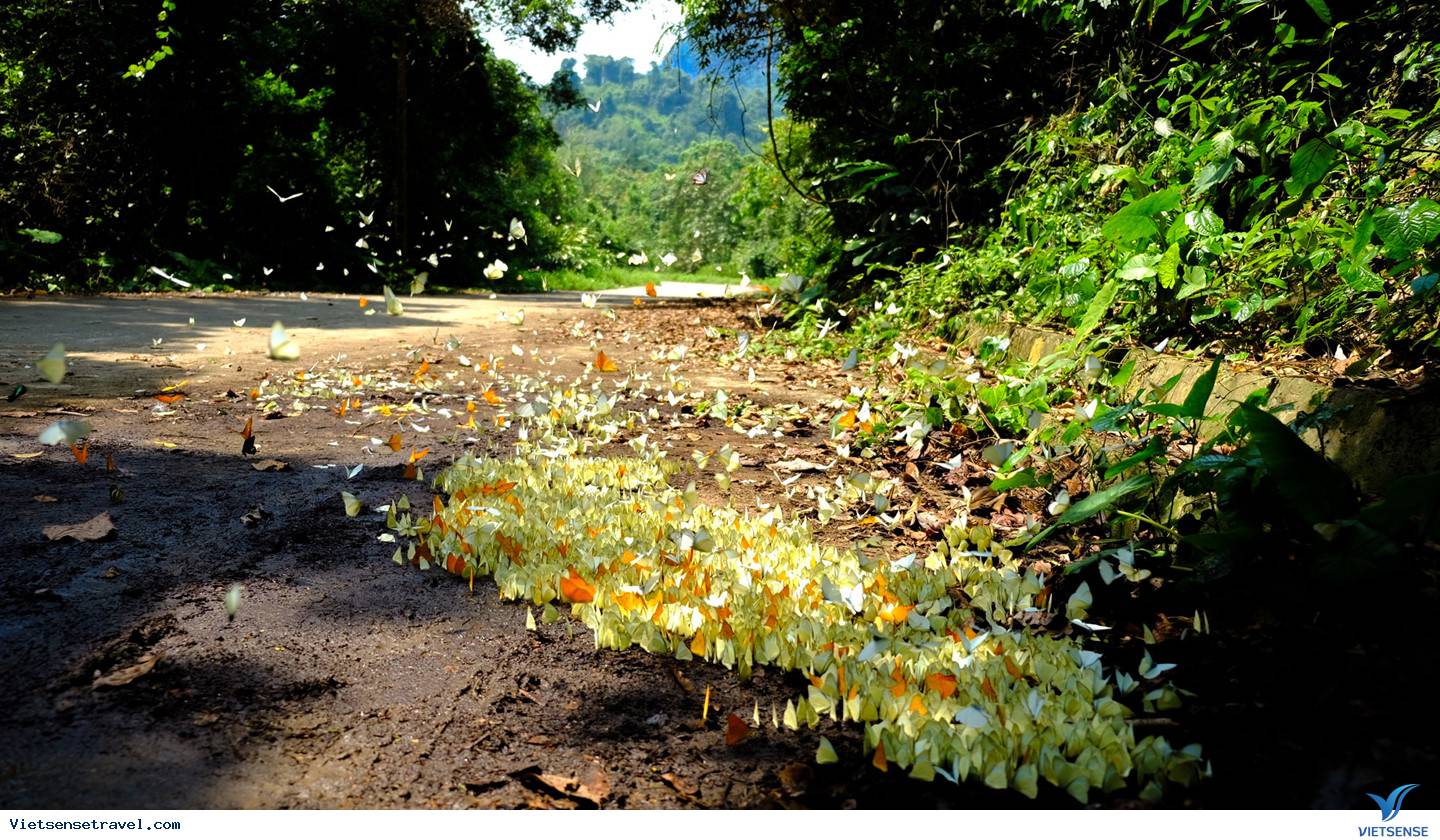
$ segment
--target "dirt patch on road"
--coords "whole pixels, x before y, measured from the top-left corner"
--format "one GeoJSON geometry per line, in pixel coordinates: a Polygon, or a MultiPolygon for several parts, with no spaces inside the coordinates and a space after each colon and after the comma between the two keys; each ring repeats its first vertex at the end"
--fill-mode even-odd
{"type": "MultiPolygon", "coordinates": [[[[258,453],[243,457],[239,432],[253,410],[248,389],[290,367],[264,359],[262,333],[232,325],[239,317],[288,320],[310,359],[341,357],[359,370],[414,366],[413,347],[439,347],[453,334],[476,359],[490,354],[520,369],[537,361],[512,354],[512,342],[559,358],[551,370],[577,369],[593,352],[569,330],[582,311],[530,306],[524,329],[494,322],[506,302],[472,301],[434,323],[380,322],[349,311],[353,301],[167,298],[110,302],[128,316],[106,341],[71,323],[82,309],[107,324],[104,301],[57,302],[62,311],[30,309],[14,321],[32,325],[0,361],[0,380],[28,383],[31,391],[0,414],[0,492],[8,502],[0,580],[0,626],[9,677],[0,689],[7,724],[0,745],[0,798],[13,807],[590,807],[1019,805],[1019,795],[910,781],[869,768],[855,728],[827,725],[818,732],[771,730],[768,718],[803,688],[798,677],[761,672],[746,682],[715,666],[675,663],[637,651],[596,651],[588,630],[568,620],[526,631],[524,606],[501,604],[491,585],[394,565],[375,517],[345,518],[338,493],[347,489],[372,506],[405,494],[428,506],[428,488],[401,475],[407,452],[359,452],[371,437],[390,435],[390,426],[322,410],[254,418],[258,453]],[[39,447],[34,438],[60,411],[83,415],[97,428],[84,467],[64,447],[39,447]],[[59,388],[40,382],[24,367],[62,333],[72,337],[72,375],[59,388]],[[48,525],[80,522],[108,512],[116,533],[106,542],[49,541],[41,532],[48,525]],[[749,719],[758,711],[767,724],[739,746],[726,746],[724,724],[731,712],[749,719]],[[818,768],[812,760],[819,734],[827,735],[843,757],[839,765],[818,768]],[[187,397],[157,414],[155,395],[184,379],[187,397]],[[238,583],[243,596],[233,621],[225,609],[225,593],[238,583]],[[278,472],[254,469],[260,458],[286,462],[278,472]],[[712,691],[707,721],[700,723],[706,689],[712,691]],[[355,462],[366,466],[353,480],[344,475],[355,462]]],[[[466,448],[460,435],[444,434],[405,434],[433,449],[424,465],[433,468],[466,448]]],[[[645,361],[651,350],[620,338],[606,341],[621,360],[645,361]]],[[[470,449],[504,451],[506,434],[492,431],[470,449]]],[[[731,386],[764,397],[743,378],[731,386]]],[[[735,320],[727,309],[704,319],[735,320]]]]}

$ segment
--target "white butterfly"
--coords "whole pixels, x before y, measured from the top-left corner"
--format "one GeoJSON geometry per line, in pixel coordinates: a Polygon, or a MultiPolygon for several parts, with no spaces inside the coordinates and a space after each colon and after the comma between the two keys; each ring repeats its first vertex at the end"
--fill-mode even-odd
{"type": "Polygon", "coordinates": [[[600,111],[603,100],[598,100],[593,103],[586,103],[591,111],[597,113],[600,111]]]}
{"type": "Polygon", "coordinates": [[[39,436],[39,442],[43,445],[54,445],[62,442],[71,443],[88,436],[92,430],[91,425],[82,420],[67,420],[59,420],[45,429],[39,436]]]}
{"type": "Polygon", "coordinates": [[[512,218],[509,228],[509,238],[516,239],[525,240],[528,244],[528,240],[525,228],[522,222],[517,218],[512,218]]]}
{"type": "Polygon", "coordinates": [[[42,376],[48,381],[54,384],[58,384],[62,381],[66,371],[65,349],[63,344],[57,343],[51,349],[36,365],[42,376]]]}
{"type": "Polygon", "coordinates": [[[262,267],[263,274],[266,276],[269,276],[273,273],[274,269],[266,267],[262,267]]]}
{"type": "Polygon", "coordinates": [[[189,288],[193,285],[191,283],[174,277],[162,270],[156,267],[151,267],[150,271],[155,274],[180,287],[185,288],[189,288]]]}
{"type": "Polygon", "coordinates": [[[404,311],[403,305],[394,294],[392,289],[386,284],[383,288],[383,293],[386,304],[386,309],[387,315],[394,316],[398,316],[403,315],[404,311]]]}
{"type": "Polygon", "coordinates": [[[300,192],[287,196],[283,196],[267,184],[266,189],[270,191],[282,204],[304,195],[304,193],[300,192]]]}
{"type": "Polygon", "coordinates": [[[368,214],[368,215],[362,212],[359,212],[360,224],[358,225],[362,228],[372,223],[373,223],[374,213],[368,214]]]}
{"type": "Polygon", "coordinates": [[[300,353],[298,344],[286,334],[283,324],[279,321],[275,321],[272,326],[272,330],[269,341],[269,356],[273,359],[284,361],[293,361],[299,358],[300,353]]]}
{"type": "Polygon", "coordinates": [[[243,327],[245,324],[247,319],[243,317],[232,321],[233,325],[237,327],[243,327]]]}

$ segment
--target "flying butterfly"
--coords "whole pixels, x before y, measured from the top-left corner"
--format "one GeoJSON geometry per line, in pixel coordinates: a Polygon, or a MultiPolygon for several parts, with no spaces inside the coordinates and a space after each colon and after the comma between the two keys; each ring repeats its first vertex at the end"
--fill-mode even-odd
{"type": "Polygon", "coordinates": [[[708,182],[709,172],[709,168],[701,168],[691,175],[691,184],[694,186],[705,186],[708,182]]]}

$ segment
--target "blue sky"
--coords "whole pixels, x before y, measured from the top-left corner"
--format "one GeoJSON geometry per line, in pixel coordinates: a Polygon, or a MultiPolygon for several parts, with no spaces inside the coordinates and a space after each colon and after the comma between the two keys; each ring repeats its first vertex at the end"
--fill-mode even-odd
{"type": "Polygon", "coordinates": [[[660,61],[675,39],[664,33],[665,28],[680,21],[680,6],[673,0],[645,0],[629,12],[616,16],[608,26],[588,26],[581,35],[575,51],[546,55],[535,50],[523,41],[513,42],[505,40],[498,32],[483,33],[499,57],[512,61],[539,83],[547,82],[566,57],[574,57],[582,61],[585,55],[592,54],[634,58],[637,69],[644,71],[652,61],[660,61]]]}

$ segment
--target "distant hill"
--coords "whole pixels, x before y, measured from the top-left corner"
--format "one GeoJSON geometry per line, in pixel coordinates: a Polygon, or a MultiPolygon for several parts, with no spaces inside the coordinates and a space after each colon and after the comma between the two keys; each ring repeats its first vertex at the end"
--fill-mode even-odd
{"type": "Polygon", "coordinates": [[[589,55],[582,63],[567,59],[560,72],[570,74],[573,85],[581,91],[588,105],[554,113],[552,122],[565,143],[598,151],[611,163],[648,171],[678,162],[689,145],[719,139],[744,150],[762,140],[766,116],[762,74],[760,86],[695,74],[696,64],[679,46],[661,63],[654,63],[645,71],[636,70],[631,59],[589,55]]]}

